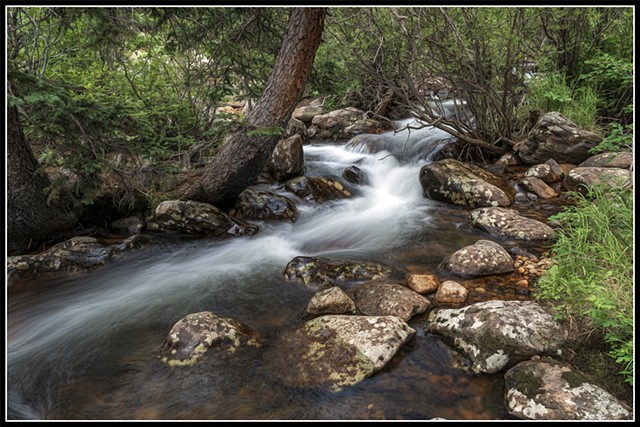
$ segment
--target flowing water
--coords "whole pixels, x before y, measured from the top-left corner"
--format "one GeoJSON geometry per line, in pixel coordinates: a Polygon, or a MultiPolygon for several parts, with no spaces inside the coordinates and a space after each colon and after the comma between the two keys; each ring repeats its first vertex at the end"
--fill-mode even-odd
{"type": "MultiPolygon", "coordinates": [[[[341,175],[344,168],[355,164],[367,175],[367,184],[359,187],[356,195],[349,199],[318,204],[302,201],[278,186],[271,189],[296,201],[301,215],[295,223],[261,222],[258,235],[221,241],[198,239],[165,242],[150,249],[136,252],[93,271],[53,279],[30,290],[11,293],[7,306],[7,403],[9,419],[70,420],[274,420],[429,419],[435,417],[450,419],[509,419],[502,402],[502,375],[476,375],[466,372],[459,356],[439,337],[425,332],[418,318],[409,323],[418,333],[381,372],[338,393],[320,389],[294,389],[280,384],[262,362],[264,351],[275,336],[304,323],[302,314],[313,293],[302,285],[285,282],[281,273],[294,256],[319,256],[344,260],[381,262],[395,269],[398,282],[411,273],[439,273],[439,262],[456,250],[487,236],[465,224],[468,211],[424,198],[418,179],[419,169],[449,135],[427,127],[401,142],[415,150],[411,162],[390,154],[400,141],[398,135],[388,134],[386,151],[368,153],[355,145],[324,143],[305,146],[307,175],[341,175]],[[171,368],[158,361],[158,352],[172,325],[186,314],[205,310],[233,318],[259,331],[264,345],[261,349],[245,348],[228,357],[206,357],[194,367],[171,368]]],[[[498,292],[501,284],[485,283],[477,287],[484,292],[498,292]]],[[[470,299],[483,296],[471,290],[470,299]]]]}

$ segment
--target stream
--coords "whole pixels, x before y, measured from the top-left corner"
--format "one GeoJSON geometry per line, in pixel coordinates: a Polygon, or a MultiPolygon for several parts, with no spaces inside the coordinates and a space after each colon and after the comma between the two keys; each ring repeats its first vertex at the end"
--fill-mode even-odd
{"type": "MultiPolygon", "coordinates": [[[[273,338],[304,323],[303,312],[313,292],[300,284],[286,282],[281,272],[294,256],[315,256],[345,260],[380,262],[394,269],[397,282],[403,282],[411,273],[433,273],[446,281],[447,273],[437,269],[442,260],[462,247],[490,236],[466,223],[469,210],[424,198],[418,179],[419,170],[450,135],[430,127],[408,135],[387,133],[384,137],[388,149],[369,154],[358,144],[319,142],[304,146],[308,176],[341,175],[345,168],[356,164],[368,178],[353,198],[319,204],[301,200],[278,185],[268,188],[295,201],[301,214],[295,223],[257,221],[261,231],[254,236],[223,240],[196,238],[170,239],[145,250],[135,251],[92,271],[64,275],[11,295],[7,302],[7,419],[24,420],[413,420],[439,418],[463,420],[510,419],[503,405],[502,374],[478,375],[464,369],[464,359],[439,337],[424,331],[423,316],[415,316],[409,323],[417,332],[385,368],[361,382],[336,393],[322,389],[295,389],[282,384],[265,368],[261,358],[273,338]],[[159,349],[174,323],[188,314],[205,310],[232,318],[258,331],[265,345],[261,348],[246,348],[229,357],[206,357],[193,367],[169,367],[158,360],[159,349]],[[410,159],[390,154],[399,146],[412,149],[410,159]]],[[[468,302],[490,299],[531,299],[528,295],[491,278],[471,282],[468,302]]]]}

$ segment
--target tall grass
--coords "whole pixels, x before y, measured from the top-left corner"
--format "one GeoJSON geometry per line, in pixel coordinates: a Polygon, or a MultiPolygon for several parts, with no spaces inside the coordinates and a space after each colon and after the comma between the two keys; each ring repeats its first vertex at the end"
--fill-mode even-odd
{"type": "Polygon", "coordinates": [[[584,193],[570,193],[576,204],[549,218],[560,223],[559,236],[552,249],[554,264],[538,281],[536,287],[536,300],[551,302],[557,318],[570,320],[579,323],[586,318],[601,331],[610,349],[609,354],[615,359],[626,382],[633,385],[634,292],[633,283],[634,260],[633,239],[633,190],[603,186],[594,186],[584,193]]]}

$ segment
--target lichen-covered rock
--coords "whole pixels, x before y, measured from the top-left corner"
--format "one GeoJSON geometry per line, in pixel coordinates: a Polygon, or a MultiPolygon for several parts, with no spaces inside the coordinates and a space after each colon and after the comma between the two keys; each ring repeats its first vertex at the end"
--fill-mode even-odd
{"type": "Polygon", "coordinates": [[[285,189],[293,193],[302,199],[315,202],[320,203],[332,200],[348,198],[353,195],[352,191],[347,188],[345,184],[334,178],[330,177],[316,177],[302,176],[288,180],[285,184],[285,189]]]}
{"type": "Polygon", "coordinates": [[[459,283],[452,280],[447,280],[441,284],[436,293],[434,299],[438,304],[444,303],[445,304],[459,304],[463,303],[466,299],[468,295],[468,290],[464,286],[459,283]]]}
{"type": "Polygon", "coordinates": [[[278,181],[284,181],[292,177],[303,175],[305,170],[305,163],[302,137],[297,134],[286,139],[279,141],[272,153],[270,158],[265,166],[268,173],[278,181]]]}
{"type": "Polygon", "coordinates": [[[510,369],[505,375],[505,406],[510,414],[523,419],[537,420],[631,420],[632,410],[602,388],[589,381],[586,377],[567,366],[550,358],[544,358],[539,360],[531,360],[520,363],[510,369]]]}
{"type": "Polygon", "coordinates": [[[579,191],[584,191],[588,188],[598,185],[608,185],[612,187],[617,187],[632,188],[632,175],[630,170],[617,168],[593,167],[576,167],[569,172],[563,181],[565,186],[568,190],[579,191]]]}
{"type": "Polygon", "coordinates": [[[253,235],[259,230],[257,226],[245,223],[226,214],[217,208],[209,204],[192,201],[171,200],[162,202],[156,207],[154,216],[147,223],[147,227],[150,231],[174,233],[181,233],[195,235],[212,235],[218,237],[253,235]]]}
{"type": "Polygon", "coordinates": [[[237,198],[233,208],[229,213],[236,218],[243,220],[281,220],[295,222],[298,216],[298,211],[294,203],[286,197],[267,191],[260,191],[252,189],[245,189],[237,198]]]}
{"type": "Polygon", "coordinates": [[[351,314],[356,312],[356,306],[354,302],[346,293],[336,286],[333,286],[328,288],[319,290],[314,295],[309,302],[306,309],[306,314],[309,316],[313,316],[323,314],[351,314]]]}
{"type": "Polygon", "coordinates": [[[354,294],[356,306],[360,312],[369,315],[391,315],[396,316],[405,321],[407,321],[416,314],[424,313],[429,305],[429,300],[411,289],[401,284],[381,281],[371,281],[360,284],[355,290],[354,294]]]}
{"type": "Polygon", "coordinates": [[[500,371],[510,362],[540,354],[551,354],[557,352],[566,341],[567,331],[547,312],[534,301],[510,301],[492,300],[473,304],[459,309],[442,309],[431,311],[427,321],[427,329],[431,332],[445,336],[452,340],[454,344],[468,355],[472,362],[472,370],[477,373],[494,373],[500,371]]]}
{"type": "Polygon", "coordinates": [[[283,333],[271,345],[264,357],[266,369],[274,374],[286,385],[303,388],[312,387],[327,387],[336,392],[347,386],[355,384],[379,371],[389,362],[405,342],[415,335],[415,331],[401,320],[393,316],[325,315],[311,320],[299,328],[283,333]]]}
{"type": "Polygon", "coordinates": [[[354,262],[339,260],[333,260],[320,257],[311,257],[299,256],[292,259],[287,265],[283,273],[284,277],[289,281],[300,282],[305,284],[308,288],[316,290],[322,285],[331,285],[352,282],[357,282],[378,279],[386,276],[392,271],[382,264],[362,262],[354,262]]]}
{"type": "Polygon", "coordinates": [[[480,208],[472,211],[467,218],[470,224],[483,229],[492,234],[504,238],[528,241],[534,241],[547,240],[554,237],[555,231],[549,226],[539,221],[522,216],[514,210],[503,208],[480,208]]]}
{"type": "Polygon", "coordinates": [[[26,275],[32,276],[43,273],[61,271],[77,271],[84,270],[105,264],[109,260],[116,254],[129,249],[138,248],[148,241],[148,238],[142,235],[133,235],[126,239],[109,246],[102,245],[97,239],[87,236],[75,237],[64,242],[58,244],[45,251],[36,254],[7,257],[7,276],[11,287],[13,279],[26,275]]]}
{"type": "Polygon", "coordinates": [[[407,285],[413,290],[421,294],[431,293],[436,291],[440,285],[440,281],[436,275],[430,274],[412,274],[407,281],[407,285]]]}
{"type": "Polygon", "coordinates": [[[479,240],[475,244],[464,247],[455,252],[447,259],[443,263],[443,267],[447,270],[460,276],[480,276],[505,273],[514,270],[514,264],[513,260],[507,251],[499,244],[488,240],[479,240]]]}
{"type": "Polygon", "coordinates": [[[445,159],[440,161],[427,164],[420,169],[419,179],[425,197],[432,199],[470,207],[500,206],[504,207],[513,204],[515,191],[507,181],[477,166],[463,163],[453,159],[445,159]]]}
{"type": "Polygon", "coordinates": [[[623,152],[615,152],[601,153],[588,158],[588,159],[578,165],[580,167],[596,167],[613,168],[630,169],[633,163],[633,153],[629,151],[623,152]]]}
{"type": "Polygon", "coordinates": [[[563,168],[553,159],[549,159],[544,163],[532,166],[525,173],[525,177],[538,178],[542,180],[548,184],[561,180],[565,175],[563,168]]]}
{"type": "Polygon", "coordinates": [[[368,118],[365,112],[352,107],[346,108],[332,111],[327,114],[317,115],[312,119],[312,123],[307,130],[308,135],[312,138],[323,139],[348,139],[356,135],[364,133],[372,134],[381,132],[388,128],[380,122],[368,118]]]}
{"type": "Polygon", "coordinates": [[[162,346],[159,357],[161,361],[171,366],[190,366],[196,363],[211,349],[221,350],[229,354],[234,354],[241,345],[260,347],[256,332],[230,318],[222,317],[208,311],[189,314],[178,321],[172,328],[162,346]]]}
{"type": "Polygon", "coordinates": [[[532,165],[543,163],[551,158],[560,163],[579,163],[590,157],[589,151],[601,142],[602,138],[596,134],[582,129],[558,112],[549,112],[541,117],[529,133],[526,139],[515,144],[513,149],[525,164],[532,165]]]}
{"type": "Polygon", "coordinates": [[[549,199],[557,197],[558,193],[554,189],[549,186],[542,180],[533,176],[528,178],[523,178],[517,183],[522,187],[529,192],[534,193],[538,197],[542,199],[549,199]]]}

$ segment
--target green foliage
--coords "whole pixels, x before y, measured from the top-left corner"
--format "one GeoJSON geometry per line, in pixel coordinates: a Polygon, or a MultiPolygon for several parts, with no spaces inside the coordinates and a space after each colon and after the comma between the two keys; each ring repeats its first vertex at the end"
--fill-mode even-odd
{"type": "Polygon", "coordinates": [[[622,366],[621,373],[627,382],[633,383],[633,320],[634,312],[633,289],[633,190],[596,185],[585,195],[574,193],[575,205],[550,218],[561,225],[559,236],[552,249],[554,264],[538,281],[535,295],[538,300],[552,302],[557,318],[574,319],[589,318],[604,331],[605,340],[611,349],[610,354],[622,366]]]}
{"type": "Polygon", "coordinates": [[[609,123],[609,132],[598,145],[592,148],[589,152],[592,154],[596,154],[604,152],[613,152],[628,151],[632,149],[634,136],[633,131],[633,125],[631,124],[624,126],[615,122],[609,123]]]}
{"type": "Polygon", "coordinates": [[[565,76],[559,72],[536,76],[529,84],[529,90],[523,106],[526,111],[538,110],[543,112],[558,111],[582,128],[589,129],[597,129],[597,106],[599,99],[595,91],[590,86],[584,86],[574,90],[567,82],[565,76]]]}

